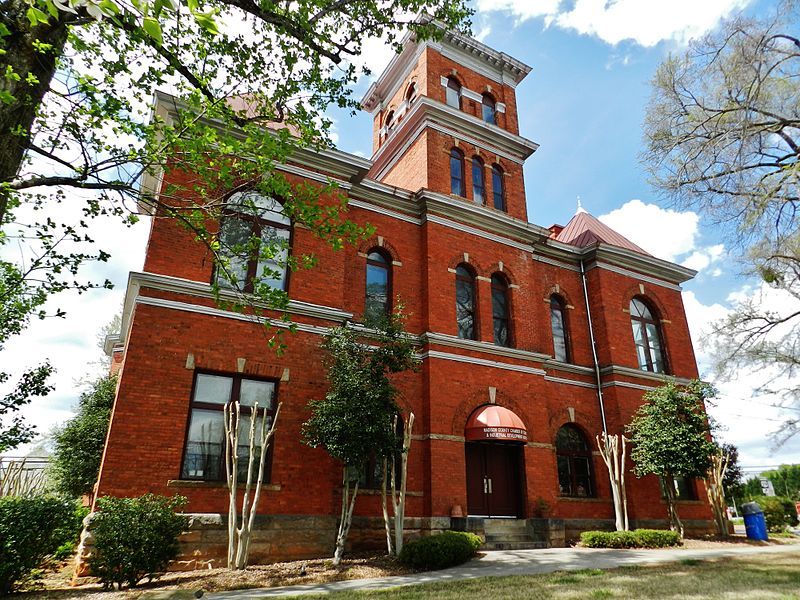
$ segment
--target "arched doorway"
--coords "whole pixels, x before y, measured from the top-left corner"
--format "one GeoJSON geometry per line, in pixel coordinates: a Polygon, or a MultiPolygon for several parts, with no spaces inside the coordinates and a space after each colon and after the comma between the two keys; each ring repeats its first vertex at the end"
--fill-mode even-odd
{"type": "Polygon", "coordinates": [[[505,408],[492,404],[479,407],[470,415],[465,428],[465,439],[467,495],[467,510],[469,516],[491,517],[520,517],[524,506],[522,501],[524,456],[522,450],[528,435],[524,423],[516,414],[505,408]]]}

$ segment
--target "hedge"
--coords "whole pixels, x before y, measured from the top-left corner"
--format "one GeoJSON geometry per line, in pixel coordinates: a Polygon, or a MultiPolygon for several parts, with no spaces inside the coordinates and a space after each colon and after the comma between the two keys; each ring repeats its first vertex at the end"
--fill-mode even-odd
{"type": "Polygon", "coordinates": [[[794,502],[787,498],[783,497],[771,497],[761,496],[753,499],[761,506],[764,513],[767,527],[770,532],[779,532],[784,531],[787,526],[794,526],[798,525],[798,516],[794,502]]]}
{"type": "Polygon", "coordinates": [[[68,544],[72,545],[80,532],[82,515],[72,500],[48,496],[18,497],[7,496],[0,498],[0,596],[9,593],[35,569],[62,546],[68,544]]]}
{"type": "Polygon", "coordinates": [[[482,539],[473,533],[447,531],[442,533],[409,541],[404,545],[399,557],[400,563],[415,569],[432,570],[445,568],[461,564],[473,557],[482,543],[482,539]]]}
{"type": "Polygon", "coordinates": [[[589,531],[581,533],[581,544],[586,547],[593,548],[661,548],[681,545],[681,539],[677,532],[666,530],[638,529],[633,531],[589,531]]]}

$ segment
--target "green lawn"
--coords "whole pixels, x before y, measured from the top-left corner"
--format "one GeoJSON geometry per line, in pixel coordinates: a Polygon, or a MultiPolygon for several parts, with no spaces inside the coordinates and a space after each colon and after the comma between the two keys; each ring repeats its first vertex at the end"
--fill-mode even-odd
{"type": "Polygon", "coordinates": [[[661,566],[625,567],[613,570],[586,570],[531,576],[491,577],[447,583],[440,583],[396,588],[380,591],[355,593],[351,591],[324,596],[306,596],[302,598],[345,598],[377,597],[402,600],[411,599],[463,600],[469,598],[512,599],[630,598],[715,599],[800,599],[800,551],[789,554],[766,554],[735,559],[729,558],[704,561],[688,559],[681,562],[661,566]]]}

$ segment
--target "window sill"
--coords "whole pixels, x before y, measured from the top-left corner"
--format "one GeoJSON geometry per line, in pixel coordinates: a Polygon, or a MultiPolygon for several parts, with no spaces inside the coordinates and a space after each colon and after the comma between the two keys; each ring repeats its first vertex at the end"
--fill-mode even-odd
{"type": "MultiPolygon", "coordinates": [[[[189,488],[202,489],[227,489],[227,483],[222,481],[179,480],[167,480],[167,487],[189,488]]],[[[269,491],[281,491],[281,484],[262,484],[262,490],[269,491]]],[[[237,485],[237,489],[243,489],[247,485],[244,483],[237,485]]],[[[251,489],[255,489],[254,484],[251,489]]]]}
{"type": "MultiPolygon", "coordinates": [[[[365,488],[359,487],[358,495],[377,496],[381,496],[381,490],[379,489],[365,488]]],[[[423,492],[419,491],[406,491],[406,496],[413,497],[423,497],[423,492]]],[[[391,493],[389,489],[387,489],[387,497],[391,497],[391,493]]],[[[341,492],[343,488],[337,488],[336,491],[341,492]]]]}
{"type": "Polygon", "coordinates": [[[557,499],[559,501],[574,502],[583,503],[605,503],[612,502],[610,498],[585,497],[571,496],[558,496],[557,499]]]}
{"type": "MultiPolygon", "coordinates": [[[[684,500],[678,499],[675,501],[679,504],[690,505],[702,505],[706,503],[701,500],[686,499],[684,500]]],[[[661,504],[667,506],[667,500],[662,498],[660,501],[661,504]]]]}

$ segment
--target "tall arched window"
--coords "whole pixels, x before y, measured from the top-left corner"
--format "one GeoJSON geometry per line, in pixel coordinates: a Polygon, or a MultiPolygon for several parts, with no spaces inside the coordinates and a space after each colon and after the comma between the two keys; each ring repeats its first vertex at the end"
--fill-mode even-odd
{"type": "Polygon", "coordinates": [[[391,262],[382,250],[374,249],[368,253],[366,264],[366,276],[364,322],[374,322],[384,318],[391,312],[391,262]]]}
{"type": "Polygon", "coordinates": [[[464,155],[460,150],[453,148],[450,154],[450,167],[451,189],[452,194],[464,197],[466,196],[464,172],[464,155]]]}
{"type": "Polygon", "coordinates": [[[408,106],[411,106],[417,97],[417,90],[415,82],[411,82],[408,87],[406,92],[405,99],[408,106]]]}
{"type": "Polygon", "coordinates": [[[476,312],[476,299],[475,276],[471,269],[465,265],[461,264],[456,269],[456,315],[457,321],[458,337],[464,339],[477,339],[476,312]]]}
{"type": "Polygon", "coordinates": [[[566,323],[565,304],[560,296],[553,294],[550,298],[550,305],[551,325],[555,359],[564,362],[569,362],[568,339],[568,335],[566,323]]]}
{"type": "Polygon", "coordinates": [[[478,156],[472,158],[472,175],[473,199],[475,203],[482,204],[485,202],[485,187],[484,164],[478,156]]]}
{"type": "Polygon", "coordinates": [[[509,287],[507,281],[502,275],[494,274],[491,278],[492,300],[494,340],[496,345],[505,346],[511,346],[511,337],[509,329],[510,314],[509,305],[509,287]]]}
{"type": "Polygon", "coordinates": [[[633,334],[639,367],[640,369],[657,373],[666,373],[666,364],[664,358],[663,344],[661,338],[659,325],[650,308],[646,302],[639,298],[633,298],[630,303],[630,311],[633,334]]]}
{"type": "Polygon", "coordinates": [[[395,126],[395,113],[392,109],[387,115],[385,121],[385,128],[388,134],[395,126]]]}
{"type": "Polygon", "coordinates": [[[491,95],[487,94],[483,94],[482,99],[482,120],[488,123],[495,124],[496,122],[496,104],[494,100],[491,95]]]}
{"type": "Polygon", "coordinates": [[[559,495],[566,496],[590,497],[595,495],[593,484],[591,450],[583,433],[575,426],[568,424],[560,428],[556,437],[556,449],[559,485],[559,495]]]}
{"type": "Polygon", "coordinates": [[[234,193],[227,201],[221,218],[218,236],[220,262],[216,265],[214,276],[216,283],[221,287],[253,293],[258,285],[266,285],[273,288],[285,290],[291,221],[283,212],[283,208],[277,200],[254,191],[234,193]]]}
{"type": "Polygon", "coordinates": [[[449,77],[447,82],[446,91],[446,104],[454,108],[461,109],[461,95],[462,85],[453,77],[449,77]]]}
{"type": "Polygon", "coordinates": [[[492,181],[493,203],[494,208],[504,211],[506,210],[503,170],[497,165],[492,165],[492,181]]]}

